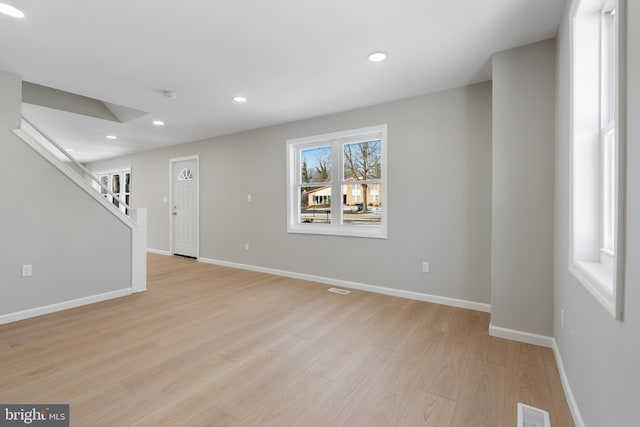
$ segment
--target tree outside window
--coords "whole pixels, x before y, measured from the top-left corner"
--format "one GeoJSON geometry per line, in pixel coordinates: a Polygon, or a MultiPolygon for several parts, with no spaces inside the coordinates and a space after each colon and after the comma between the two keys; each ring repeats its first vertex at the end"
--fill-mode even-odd
{"type": "Polygon", "coordinates": [[[371,237],[386,238],[386,125],[360,129],[287,141],[288,191],[288,231],[313,234],[326,234],[371,237]]]}

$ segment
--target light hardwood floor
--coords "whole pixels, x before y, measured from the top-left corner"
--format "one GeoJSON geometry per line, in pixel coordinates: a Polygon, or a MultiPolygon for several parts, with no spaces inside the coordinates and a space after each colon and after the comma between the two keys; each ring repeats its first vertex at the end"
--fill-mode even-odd
{"type": "Polygon", "coordinates": [[[182,258],[149,255],[148,292],[6,325],[0,327],[0,403],[70,403],[72,426],[184,425],[195,426],[459,426],[516,427],[516,403],[520,401],[548,410],[553,427],[573,426],[551,350],[487,336],[489,314],[358,291],[345,296],[326,292],[326,285],[205,264],[182,258]]]}

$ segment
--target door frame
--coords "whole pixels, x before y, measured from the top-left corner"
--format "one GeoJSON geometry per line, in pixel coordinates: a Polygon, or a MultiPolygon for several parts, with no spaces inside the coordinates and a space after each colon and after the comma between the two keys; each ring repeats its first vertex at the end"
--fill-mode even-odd
{"type": "Polygon", "coordinates": [[[173,167],[176,162],[191,160],[195,160],[197,169],[196,178],[196,259],[200,259],[200,243],[199,224],[200,202],[200,171],[199,154],[194,155],[174,158],[169,159],[169,204],[168,208],[169,222],[170,225],[169,230],[170,235],[169,238],[171,255],[175,255],[174,246],[174,231],[173,200],[174,196],[173,191],[173,167]]]}

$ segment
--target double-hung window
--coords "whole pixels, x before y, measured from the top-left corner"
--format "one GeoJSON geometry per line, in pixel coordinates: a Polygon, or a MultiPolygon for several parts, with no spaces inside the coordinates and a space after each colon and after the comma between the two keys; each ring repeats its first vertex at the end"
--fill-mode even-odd
{"type": "Polygon", "coordinates": [[[290,140],[287,141],[288,192],[288,232],[293,233],[320,234],[380,238],[387,238],[386,167],[386,124],[371,127],[290,140]]]}
{"type": "Polygon", "coordinates": [[[624,175],[624,115],[621,109],[625,107],[618,97],[624,85],[620,71],[622,49],[619,35],[624,33],[620,27],[622,10],[617,0],[579,0],[574,3],[571,25],[571,110],[572,118],[571,141],[571,184],[570,271],[616,319],[622,316],[622,291],[624,218],[623,213],[624,175]]]}

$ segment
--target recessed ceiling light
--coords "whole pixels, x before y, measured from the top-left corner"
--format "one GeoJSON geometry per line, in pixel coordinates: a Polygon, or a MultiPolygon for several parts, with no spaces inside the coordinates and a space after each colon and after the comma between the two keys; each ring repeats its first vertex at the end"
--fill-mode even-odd
{"type": "Polygon", "coordinates": [[[74,151],[75,150],[71,148],[67,148],[65,151],[69,153],[73,153],[74,151]]]}
{"type": "Polygon", "coordinates": [[[381,52],[377,51],[379,52],[374,52],[368,55],[368,57],[369,61],[374,62],[381,62],[385,60],[386,58],[386,54],[383,52],[381,52]]]}
{"type": "Polygon", "coordinates": [[[113,135],[107,135],[106,138],[110,140],[116,140],[117,138],[117,136],[113,135]]]}
{"type": "Polygon", "coordinates": [[[155,120],[151,123],[153,123],[153,125],[158,126],[163,126],[165,124],[164,121],[159,120],[155,120]]]}
{"type": "Polygon", "coordinates": [[[25,15],[22,11],[10,5],[2,3],[0,3],[0,13],[2,13],[9,16],[17,18],[23,18],[25,15]]]}
{"type": "Polygon", "coordinates": [[[242,96],[235,96],[234,95],[233,100],[238,103],[243,103],[247,102],[247,98],[242,96]]]}

